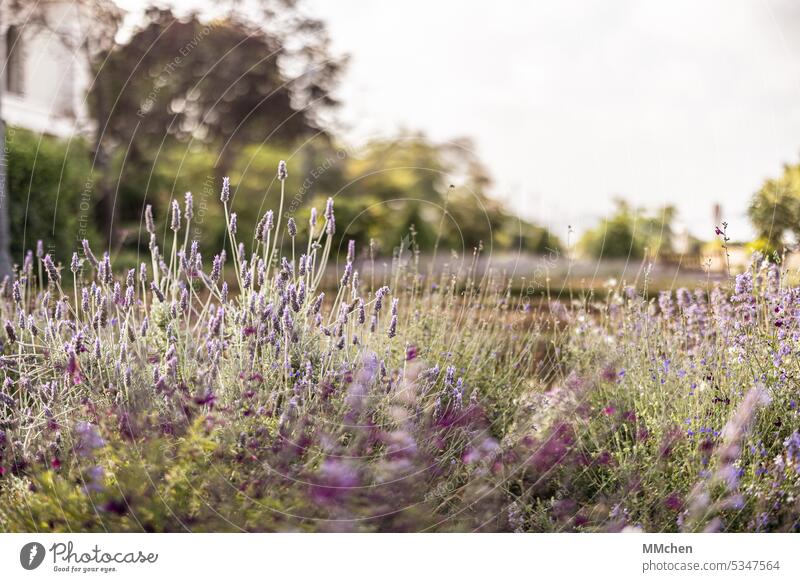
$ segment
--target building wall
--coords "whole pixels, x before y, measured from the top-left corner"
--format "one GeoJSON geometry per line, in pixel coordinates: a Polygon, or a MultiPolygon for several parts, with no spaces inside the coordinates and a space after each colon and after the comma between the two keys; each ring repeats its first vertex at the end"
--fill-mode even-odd
{"type": "Polygon", "coordinates": [[[2,98],[2,115],[7,124],[20,126],[35,131],[63,137],[91,131],[92,123],[89,117],[86,96],[90,81],[88,62],[82,49],[83,35],[77,5],[67,2],[50,2],[42,4],[47,26],[36,24],[28,14],[11,14],[6,9],[0,16],[0,50],[3,85],[2,98]],[[15,61],[20,62],[23,88],[22,93],[13,93],[5,88],[9,73],[7,67],[15,61]],[[14,24],[20,32],[20,41],[15,47],[10,59],[5,55],[8,27],[14,24]]]}

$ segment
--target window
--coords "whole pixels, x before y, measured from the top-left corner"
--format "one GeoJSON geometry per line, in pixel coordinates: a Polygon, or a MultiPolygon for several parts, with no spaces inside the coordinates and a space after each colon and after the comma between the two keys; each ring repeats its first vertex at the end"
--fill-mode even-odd
{"type": "Polygon", "coordinates": [[[5,37],[5,52],[6,56],[5,71],[6,90],[11,93],[22,94],[24,89],[22,36],[18,26],[8,26],[5,37]]]}

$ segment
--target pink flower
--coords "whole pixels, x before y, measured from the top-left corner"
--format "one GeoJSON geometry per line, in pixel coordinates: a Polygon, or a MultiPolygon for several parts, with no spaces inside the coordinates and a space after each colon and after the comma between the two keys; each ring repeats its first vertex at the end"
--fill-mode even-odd
{"type": "Polygon", "coordinates": [[[677,493],[672,493],[664,500],[664,504],[666,508],[672,511],[679,511],[683,507],[683,503],[680,497],[677,493]]]}

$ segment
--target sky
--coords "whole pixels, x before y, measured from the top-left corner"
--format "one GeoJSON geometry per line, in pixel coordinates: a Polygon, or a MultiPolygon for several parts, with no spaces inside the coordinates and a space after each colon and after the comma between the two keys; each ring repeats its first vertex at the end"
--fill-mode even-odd
{"type": "MultiPolygon", "coordinates": [[[[335,53],[350,54],[350,63],[336,96],[343,102],[336,123],[354,146],[371,137],[391,137],[401,131],[420,130],[439,141],[469,136],[494,179],[492,194],[507,201],[520,216],[547,225],[563,237],[569,225],[579,232],[609,213],[617,196],[653,210],[668,203],[679,208],[679,226],[707,239],[713,232],[712,204],[721,203],[733,239],[752,236],[745,212],[750,198],[766,178],[780,175],[783,164],[800,162],[800,3],[796,0],[556,0],[545,2],[468,2],[451,0],[421,1],[305,0],[305,11],[327,22],[335,53]]],[[[203,0],[173,0],[179,7],[206,8],[203,0]]],[[[134,0],[119,0],[121,4],[135,5],[134,0]]]]}

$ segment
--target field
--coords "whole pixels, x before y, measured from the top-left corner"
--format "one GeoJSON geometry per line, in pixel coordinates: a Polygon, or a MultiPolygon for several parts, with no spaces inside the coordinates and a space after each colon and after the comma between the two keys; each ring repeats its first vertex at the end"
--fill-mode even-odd
{"type": "Polygon", "coordinates": [[[800,512],[800,429],[797,350],[800,337],[800,290],[786,285],[781,267],[756,256],[749,270],[732,278],[698,278],[696,288],[655,293],[648,269],[633,268],[634,275],[576,289],[513,277],[513,269],[482,270],[479,257],[432,259],[437,268],[423,266],[414,240],[387,264],[353,245],[336,257],[334,200],[302,226],[279,210],[265,214],[253,233],[240,233],[225,182],[220,199],[228,225],[228,246],[208,261],[188,236],[193,216],[192,199],[173,203],[169,233],[159,239],[148,210],[151,257],[138,268],[116,273],[108,255],[95,256],[88,244],[63,269],[41,250],[31,252],[15,279],[5,281],[0,302],[3,323],[0,402],[0,529],[7,531],[692,531],[797,531],[800,512]]]}

